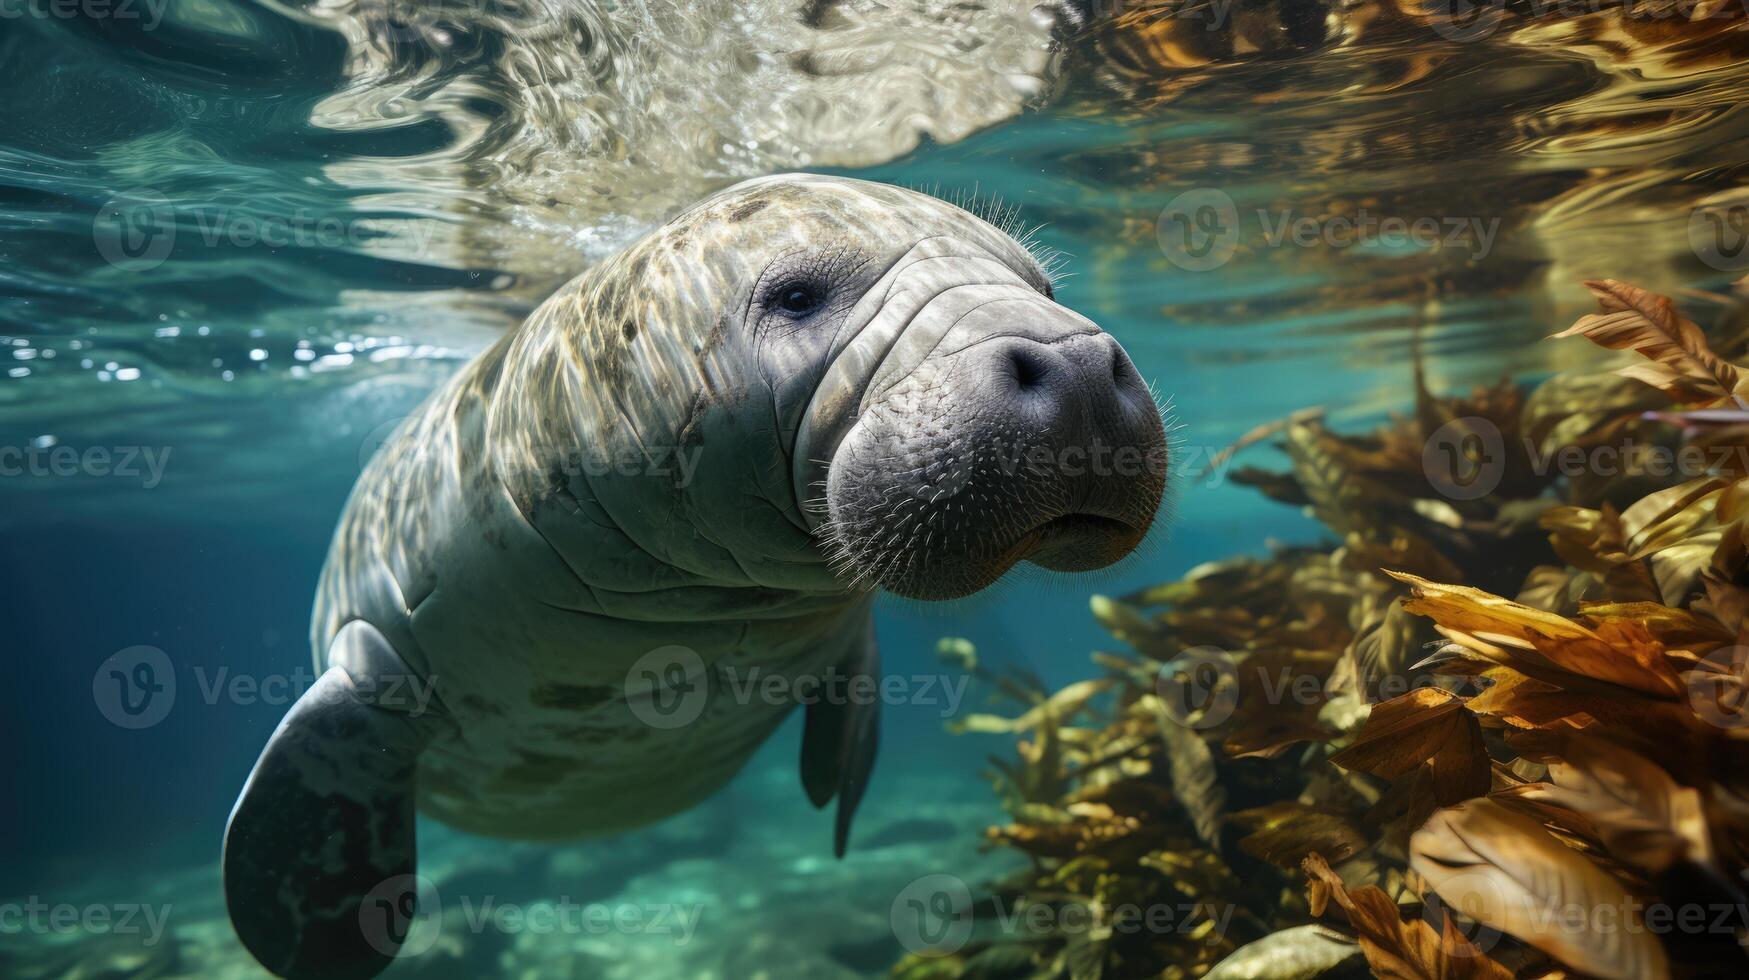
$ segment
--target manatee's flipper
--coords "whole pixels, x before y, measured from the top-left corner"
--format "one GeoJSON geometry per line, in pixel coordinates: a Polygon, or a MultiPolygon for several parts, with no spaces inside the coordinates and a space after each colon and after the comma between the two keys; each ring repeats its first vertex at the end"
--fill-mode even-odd
{"type": "MultiPolygon", "coordinates": [[[[834,838],[834,853],[841,858],[845,853],[854,812],[863,795],[873,767],[878,746],[880,705],[878,697],[868,698],[869,704],[857,703],[858,697],[845,697],[841,703],[824,696],[807,706],[800,768],[805,792],[816,807],[824,807],[836,794],[838,801],[834,838]]],[[[846,691],[879,689],[880,673],[879,656],[871,625],[867,638],[844,668],[851,676],[846,691]],[[855,680],[859,675],[871,678],[873,687],[862,687],[865,682],[855,680]]]]}
{"type": "Polygon", "coordinates": [[[291,708],[268,742],[232,811],[224,842],[223,873],[228,912],[240,940],[265,967],[281,977],[371,977],[387,967],[407,935],[392,916],[360,917],[367,896],[400,906],[412,892],[416,866],[414,793],[416,762],[436,719],[420,692],[429,695],[373,626],[353,621],[337,634],[329,656],[330,668],[291,708]]]}
{"type": "Polygon", "coordinates": [[[825,807],[837,793],[839,778],[839,747],[842,741],[843,714],[840,708],[822,700],[806,706],[804,734],[801,749],[800,772],[804,790],[811,803],[817,808],[825,807]]]}

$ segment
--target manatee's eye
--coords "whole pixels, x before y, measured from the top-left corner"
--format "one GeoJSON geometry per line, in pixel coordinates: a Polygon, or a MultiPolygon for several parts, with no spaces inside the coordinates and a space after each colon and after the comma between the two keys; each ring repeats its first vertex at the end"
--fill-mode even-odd
{"type": "Polygon", "coordinates": [[[776,292],[777,306],[783,312],[794,317],[801,317],[813,313],[823,304],[824,299],[823,290],[810,283],[791,283],[780,287],[776,292]]]}
{"type": "Polygon", "coordinates": [[[850,246],[835,245],[823,248],[798,248],[775,257],[758,278],[748,302],[748,310],[767,320],[774,327],[787,333],[808,329],[819,320],[835,315],[854,298],[851,284],[862,282],[858,272],[869,260],[864,254],[850,246]]]}

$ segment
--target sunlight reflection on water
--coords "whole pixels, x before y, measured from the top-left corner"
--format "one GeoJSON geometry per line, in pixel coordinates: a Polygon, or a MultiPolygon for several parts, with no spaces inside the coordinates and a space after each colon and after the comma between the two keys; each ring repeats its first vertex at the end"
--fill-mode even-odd
{"type": "Polygon", "coordinates": [[[431,5],[324,3],[290,14],[248,4],[179,8],[151,33],[120,23],[23,22],[1,42],[14,74],[1,162],[9,294],[0,304],[0,407],[21,436],[90,444],[134,436],[189,446],[173,482],[294,481],[307,446],[339,435],[334,420],[405,411],[405,403],[509,326],[556,283],[698,194],[752,172],[808,166],[1010,201],[1071,259],[1064,296],[1124,339],[1150,374],[1201,415],[1210,440],[1316,400],[1363,414],[1402,403],[1402,364],[1419,349],[1438,384],[1537,371],[1591,352],[1531,344],[1585,306],[1580,278],[1622,274],[1667,292],[1740,274],[1749,207],[1741,180],[1748,39],[1739,7],[1720,5],[1684,20],[1648,5],[1591,14],[1577,5],[1503,6],[1457,26],[1434,5],[1371,3],[1328,9],[1312,0],[1097,5],[1085,27],[1017,5],[822,3],[803,24],[781,5],[752,5],[702,34],[706,16],[653,1],[601,15],[555,0],[522,10],[473,1],[431,5]],[[1219,262],[1185,261],[1184,236],[1216,236],[1219,262]],[[43,35],[71,45],[77,65],[47,54],[43,35]]]}

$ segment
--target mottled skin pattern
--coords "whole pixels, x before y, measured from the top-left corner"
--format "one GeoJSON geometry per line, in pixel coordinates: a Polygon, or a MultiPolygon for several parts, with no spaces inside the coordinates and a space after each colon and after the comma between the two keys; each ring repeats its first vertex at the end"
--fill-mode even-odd
{"type": "MultiPolygon", "coordinates": [[[[240,937],[266,966],[286,976],[371,976],[391,961],[404,936],[373,924],[394,919],[415,864],[412,808],[476,833],[531,839],[573,838],[646,824],[696,804],[728,781],[796,704],[789,698],[735,693],[736,680],[879,674],[869,617],[876,588],[933,600],[977,592],[1022,559],[1065,571],[1106,565],[1133,550],[1152,522],[1165,478],[1164,433],[1151,395],[1113,339],[1052,300],[1049,279],[1027,250],[994,226],[932,197],[862,181],[798,175],[752,180],[716,195],[567,285],[429,399],[373,457],[346,506],[319,589],[311,634],[323,678],[274,733],[232,816],[224,856],[227,900],[240,937]],[[687,724],[649,724],[649,710],[664,694],[632,683],[654,650],[685,648],[707,699],[687,724]],[[1148,465],[1088,470],[1085,454],[1118,446],[1148,465]]],[[[840,799],[834,846],[841,853],[874,760],[879,706],[827,701],[808,705],[800,781],[814,804],[840,799]]]]}
{"type": "Polygon", "coordinates": [[[690,647],[709,664],[757,665],[794,676],[844,662],[865,637],[870,595],[833,572],[796,488],[794,445],[816,379],[839,345],[785,345],[787,338],[728,336],[771,257],[821,244],[852,262],[836,241],[905,243],[940,225],[970,230],[1026,269],[1033,259],[998,230],[938,200],[895,188],[820,178],[751,181],[706,202],[567,286],[433,397],[372,460],[346,507],[320,587],[311,634],[322,669],[332,634],[353,618],[377,625],[414,671],[432,679],[450,725],[420,758],[420,808],[453,825],[496,836],[558,838],[634,827],[691,806],[727,782],[791,706],[713,702],[706,718],[674,730],[656,730],[633,715],[625,702],[626,671],[647,651],[670,643],[690,647]],[[675,468],[675,449],[696,453],[697,471],[684,487],[676,473],[600,473],[649,453],[657,468],[675,468]]]}

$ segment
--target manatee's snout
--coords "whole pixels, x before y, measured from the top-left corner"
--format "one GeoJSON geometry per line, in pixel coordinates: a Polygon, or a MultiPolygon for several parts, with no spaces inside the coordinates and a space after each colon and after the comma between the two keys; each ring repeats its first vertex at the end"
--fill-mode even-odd
{"type": "Polygon", "coordinates": [[[1150,391],[1119,343],[1106,333],[1087,333],[1044,341],[1021,337],[994,337],[965,351],[974,396],[990,399],[985,432],[973,432],[972,439],[988,439],[1004,456],[1015,476],[1039,482],[1035,489],[1062,502],[1031,515],[1034,520],[1044,518],[1037,543],[1022,557],[1051,569],[1074,571],[1104,567],[1128,553],[1146,532],[1161,497],[1166,469],[1164,430],[1150,391]],[[1012,434],[1004,447],[1004,430],[1012,434]]]}
{"type": "Polygon", "coordinates": [[[929,352],[904,374],[876,380],[859,420],[839,446],[826,481],[830,526],[846,563],[857,574],[903,596],[928,599],[956,598],[984,588],[1021,560],[1062,572],[1103,568],[1128,554],[1145,538],[1163,496],[1168,461],[1163,419],[1148,387],[1117,340],[1080,316],[1035,293],[1017,290],[944,318],[951,324],[935,343],[924,315],[905,332],[922,331],[929,352]]]}

